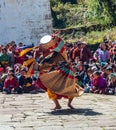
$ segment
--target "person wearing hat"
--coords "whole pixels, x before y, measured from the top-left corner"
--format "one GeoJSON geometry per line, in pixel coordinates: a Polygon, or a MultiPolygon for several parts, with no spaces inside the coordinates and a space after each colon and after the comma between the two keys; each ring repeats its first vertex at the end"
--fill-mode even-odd
{"type": "Polygon", "coordinates": [[[87,44],[84,40],[81,45],[80,58],[80,60],[84,63],[85,62],[89,63],[90,59],[92,59],[93,56],[92,55],[91,51],[87,46],[87,44]]]}
{"type": "Polygon", "coordinates": [[[73,98],[76,97],[81,96],[84,92],[84,90],[79,88],[82,88],[77,86],[79,85],[75,85],[76,82],[74,81],[76,80],[74,74],[72,66],[70,64],[66,51],[66,47],[63,40],[59,37],[58,36],[50,37],[52,36],[47,36],[48,39],[46,43],[46,36],[40,40],[41,45],[41,49],[45,49],[49,50],[49,54],[40,62],[39,68],[40,72],[39,79],[39,84],[41,88],[41,85],[43,89],[43,85],[47,90],[49,99],[50,98],[54,102],[55,106],[52,110],[61,109],[61,106],[58,100],[59,99],[63,98],[61,97],[68,98],[68,101],[67,106],[72,109],[74,108],[72,105],[73,98]]]}

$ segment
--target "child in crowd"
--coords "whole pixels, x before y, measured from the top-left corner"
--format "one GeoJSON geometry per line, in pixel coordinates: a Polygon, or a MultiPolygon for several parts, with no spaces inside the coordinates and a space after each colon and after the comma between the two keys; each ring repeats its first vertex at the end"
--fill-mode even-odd
{"type": "Polygon", "coordinates": [[[106,79],[102,77],[101,72],[97,71],[96,70],[93,74],[94,78],[93,77],[92,85],[90,89],[90,92],[95,93],[101,94],[105,94],[106,93],[107,85],[106,79]]]}
{"type": "Polygon", "coordinates": [[[116,93],[116,73],[111,73],[109,79],[109,83],[108,87],[107,92],[106,94],[111,95],[115,95],[116,93]]]}

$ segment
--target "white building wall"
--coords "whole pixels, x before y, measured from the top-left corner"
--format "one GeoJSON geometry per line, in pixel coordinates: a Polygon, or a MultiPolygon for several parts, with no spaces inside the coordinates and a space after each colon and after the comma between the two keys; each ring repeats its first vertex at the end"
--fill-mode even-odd
{"type": "Polygon", "coordinates": [[[44,36],[44,34],[51,34],[52,32],[52,22],[51,18],[50,1],[48,0],[0,0],[0,44],[2,44],[7,43],[11,41],[15,41],[17,43],[22,42],[26,44],[29,44],[34,43],[35,45],[38,44],[39,41],[42,36],[44,36]]]}

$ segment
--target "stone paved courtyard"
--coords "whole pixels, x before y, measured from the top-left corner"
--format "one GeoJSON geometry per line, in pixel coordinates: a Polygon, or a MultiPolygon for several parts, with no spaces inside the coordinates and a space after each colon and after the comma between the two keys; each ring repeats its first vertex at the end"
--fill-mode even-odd
{"type": "Polygon", "coordinates": [[[85,94],[79,98],[75,98],[73,102],[73,107],[74,105],[76,109],[72,110],[67,108],[67,99],[64,99],[60,100],[61,106],[62,104],[62,109],[60,110],[53,111],[50,109],[54,107],[53,101],[49,100],[46,93],[31,94],[13,95],[5,95],[0,93],[0,130],[116,130],[116,96],[103,95],[85,94]]]}

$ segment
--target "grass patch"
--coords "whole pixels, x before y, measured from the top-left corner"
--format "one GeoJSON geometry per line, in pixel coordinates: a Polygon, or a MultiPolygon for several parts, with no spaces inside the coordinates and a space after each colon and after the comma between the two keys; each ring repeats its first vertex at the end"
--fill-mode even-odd
{"type": "Polygon", "coordinates": [[[116,26],[113,28],[107,29],[103,31],[93,31],[89,32],[84,35],[83,34],[79,34],[79,32],[74,35],[76,35],[75,39],[73,36],[72,38],[72,34],[65,34],[61,35],[66,42],[71,43],[76,42],[80,40],[83,41],[83,40],[87,41],[88,44],[92,45],[100,43],[103,41],[103,37],[106,36],[108,40],[109,39],[110,39],[114,41],[116,40],[116,26]]]}

